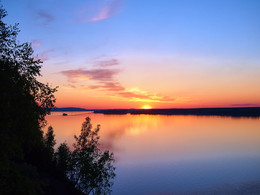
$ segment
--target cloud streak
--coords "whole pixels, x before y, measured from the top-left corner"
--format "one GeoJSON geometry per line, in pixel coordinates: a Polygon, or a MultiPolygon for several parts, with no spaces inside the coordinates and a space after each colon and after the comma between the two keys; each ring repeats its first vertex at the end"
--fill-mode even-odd
{"type": "Polygon", "coordinates": [[[117,96],[125,98],[131,101],[142,102],[174,102],[175,100],[175,98],[161,95],[155,95],[150,93],[146,91],[135,89],[125,89],[125,90],[118,93],[115,95],[117,96]]]}
{"type": "Polygon", "coordinates": [[[97,61],[95,62],[95,66],[104,67],[108,67],[115,66],[120,64],[118,60],[116,59],[111,59],[109,60],[103,60],[97,61]]]}
{"type": "Polygon", "coordinates": [[[145,91],[134,88],[129,89],[122,86],[119,82],[115,81],[115,76],[121,71],[117,69],[103,69],[90,69],[89,70],[83,69],[78,69],[62,71],[60,73],[67,77],[68,81],[74,85],[70,84],[67,86],[74,89],[89,90],[97,90],[106,92],[107,95],[119,97],[131,101],[154,102],[174,102],[175,98],[170,97],[166,96],[152,94],[145,91]],[[91,82],[85,85],[76,85],[76,83],[82,82],[86,82],[89,81],[95,81],[95,85],[91,82]]]}
{"type": "Polygon", "coordinates": [[[51,50],[46,50],[40,53],[39,54],[38,58],[42,61],[43,61],[43,62],[48,60],[49,59],[49,55],[55,50],[53,49],[49,49],[51,50]]]}
{"type": "Polygon", "coordinates": [[[173,98],[173,97],[154,94],[148,92],[137,88],[126,88],[114,78],[122,71],[119,69],[110,69],[114,66],[119,65],[119,61],[116,59],[108,59],[106,60],[98,60],[94,62],[94,66],[98,66],[100,68],[86,69],[76,69],[66,70],[59,72],[63,75],[67,77],[69,83],[68,88],[83,90],[94,90],[103,91],[106,95],[114,97],[118,97],[129,101],[144,102],[172,102],[179,101],[178,98],[173,98]]]}
{"type": "Polygon", "coordinates": [[[98,89],[106,91],[111,91],[113,92],[118,91],[122,91],[126,89],[124,87],[119,84],[121,83],[115,82],[103,82],[102,84],[102,82],[98,85],[91,85],[90,88],[93,89],[98,89]]]}
{"type": "Polygon", "coordinates": [[[73,82],[73,83],[81,81],[88,80],[103,81],[112,81],[114,76],[120,72],[120,70],[116,69],[117,70],[105,69],[93,69],[87,70],[81,69],[77,69],[75,70],[71,70],[61,71],[60,73],[66,76],[67,76],[69,82],[73,82]]]}
{"type": "Polygon", "coordinates": [[[41,20],[41,22],[45,25],[47,25],[53,21],[54,21],[54,17],[49,13],[45,11],[38,11],[37,14],[37,18],[41,20]]]}
{"type": "Polygon", "coordinates": [[[40,47],[42,44],[36,40],[32,40],[32,46],[36,48],[36,47],[40,47]]]}
{"type": "Polygon", "coordinates": [[[103,20],[111,17],[118,13],[122,3],[122,0],[111,0],[108,5],[106,5],[103,7],[102,7],[100,12],[94,17],[89,20],[92,22],[103,20]]]}
{"type": "Polygon", "coordinates": [[[119,13],[120,13],[122,7],[123,1],[124,0],[107,0],[105,1],[96,1],[96,5],[95,5],[94,9],[89,9],[89,5],[86,5],[86,7],[78,11],[78,22],[81,23],[95,22],[107,19],[119,13]],[[98,2],[100,2],[102,3],[98,5],[98,2]]]}

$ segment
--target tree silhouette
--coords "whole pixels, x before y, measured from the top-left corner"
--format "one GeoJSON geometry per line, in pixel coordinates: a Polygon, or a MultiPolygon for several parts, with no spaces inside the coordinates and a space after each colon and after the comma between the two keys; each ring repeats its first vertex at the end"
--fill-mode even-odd
{"type": "Polygon", "coordinates": [[[67,176],[67,174],[69,170],[69,165],[71,162],[71,153],[67,144],[66,143],[62,143],[58,148],[56,154],[55,152],[55,157],[57,165],[58,168],[61,173],[65,176],[67,176]]]}
{"type": "Polygon", "coordinates": [[[91,194],[89,193],[98,194],[106,194],[111,193],[111,190],[113,183],[111,180],[115,177],[115,167],[113,166],[114,158],[113,154],[108,151],[102,152],[99,147],[99,141],[100,137],[98,135],[100,128],[99,124],[93,131],[91,122],[88,116],[84,122],[83,122],[80,135],[78,136],[74,135],[76,141],[73,145],[74,149],[71,154],[71,161],[69,167],[68,177],[72,181],[76,188],[86,194],[91,194]]]}
{"type": "Polygon", "coordinates": [[[46,125],[45,117],[51,110],[54,106],[55,100],[54,93],[58,88],[52,88],[47,84],[39,82],[36,77],[40,76],[41,65],[42,61],[34,57],[32,48],[30,43],[24,43],[20,44],[17,40],[17,36],[19,32],[18,25],[9,26],[2,21],[7,14],[1,5],[0,10],[0,108],[1,112],[0,133],[0,194],[72,194],[87,194],[91,193],[100,194],[111,192],[112,183],[111,179],[115,178],[114,168],[112,164],[114,160],[113,154],[107,151],[103,152],[99,149],[99,126],[93,131],[88,117],[83,124],[79,137],[75,136],[76,142],[74,145],[74,149],[71,153],[68,146],[64,143],[59,146],[56,153],[54,150],[55,138],[53,128],[49,127],[47,133],[43,136],[42,128],[46,125]]]}
{"type": "Polygon", "coordinates": [[[49,159],[53,159],[54,157],[54,147],[56,143],[54,132],[52,126],[49,126],[47,131],[44,137],[44,143],[47,150],[47,154],[48,152],[49,159]]]}
{"type": "Polygon", "coordinates": [[[0,13],[0,64],[1,62],[0,75],[1,83],[0,88],[1,94],[0,99],[1,105],[1,109],[4,113],[3,118],[5,122],[1,123],[3,127],[1,132],[8,142],[2,142],[5,155],[12,155],[11,152],[6,153],[6,148],[13,150],[17,150],[17,147],[21,148],[19,145],[26,147],[39,143],[39,139],[42,139],[42,133],[39,129],[47,123],[44,118],[50,111],[50,109],[54,106],[55,98],[53,94],[56,90],[56,88],[52,88],[47,84],[43,84],[37,80],[37,76],[40,76],[41,61],[39,59],[35,59],[33,55],[33,50],[30,43],[26,43],[20,44],[16,39],[19,31],[17,25],[12,26],[8,26],[3,22],[3,18],[6,16],[6,12],[1,6],[0,13]],[[5,144],[9,144],[7,148],[5,144]]]}
{"type": "Polygon", "coordinates": [[[53,94],[57,88],[52,88],[47,84],[43,84],[37,80],[37,76],[40,76],[41,61],[33,56],[33,50],[30,43],[24,43],[20,44],[16,39],[19,32],[18,25],[9,26],[2,21],[7,14],[1,5],[0,10],[0,98],[1,121],[0,126],[0,194],[32,194],[41,193],[42,182],[39,178],[37,169],[38,163],[37,157],[40,156],[43,146],[43,134],[41,129],[46,123],[44,116],[49,113],[55,102],[55,98],[53,94]]]}

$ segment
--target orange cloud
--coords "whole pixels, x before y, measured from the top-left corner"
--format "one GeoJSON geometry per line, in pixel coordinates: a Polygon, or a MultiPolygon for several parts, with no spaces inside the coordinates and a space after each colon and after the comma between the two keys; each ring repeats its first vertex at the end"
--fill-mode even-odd
{"type": "MultiPolygon", "coordinates": [[[[72,89],[87,90],[96,90],[105,92],[106,96],[115,97],[121,98],[121,99],[130,101],[139,102],[165,102],[169,103],[179,101],[184,98],[178,98],[149,93],[149,92],[135,88],[126,88],[119,83],[114,77],[121,72],[119,69],[108,69],[101,68],[97,69],[78,69],[61,71],[60,73],[66,76],[70,83],[74,83],[73,85],[69,84],[67,87],[72,89]]],[[[101,62],[101,65],[109,66],[113,64],[118,64],[118,61],[114,59],[110,60],[101,62]]]]}
{"type": "Polygon", "coordinates": [[[117,93],[116,96],[117,96],[121,97],[126,98],[131,101],[140,102],[175,102],[176,99],[173,97],[166,96],[160,95],[155,95],[150,93],[146,91],[140,90],[135,88],[133,89],[126,89],[123,91],[117,93]]]}

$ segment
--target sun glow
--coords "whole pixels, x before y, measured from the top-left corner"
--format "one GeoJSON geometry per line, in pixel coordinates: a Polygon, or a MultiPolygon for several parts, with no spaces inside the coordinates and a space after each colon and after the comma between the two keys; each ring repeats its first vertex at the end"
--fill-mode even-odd
{"type": "Polygon", "coordinates": [[[149,105],[146,105],[142,106],[142,109],[149,109],[153,108],[149,105]]]}

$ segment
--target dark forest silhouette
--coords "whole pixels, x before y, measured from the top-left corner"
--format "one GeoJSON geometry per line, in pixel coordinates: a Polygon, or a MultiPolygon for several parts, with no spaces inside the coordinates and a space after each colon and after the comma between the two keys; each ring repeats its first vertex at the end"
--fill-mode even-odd
{"type": "Polygon", "coordinates": [[[55,152],[54,147],[56,143],[53,128],[49,127],[45,135],[41,129],[46,126],[45,116],[50,113],[51,109],[54,107],[55,99],[54,93],[57,91],[57,87],[53,88],[46,84],[40,82],[36,79],[40,74],[42,60],[33,58],[33,50],[30,43],[24,43],[20,44],[17,40],[17,36],[19,32],[18,23],[13,26],[5,24],[3,20],[7,14],[1,5],[0,10],[0,73],[0,108],[1,112],[0,135],[0,194],[101,194],[110,193],[113,182],[111,181],[115,176],[113,163],[114,159],[113,154],[108,151],[102,152],[99,148],[99,138],[98,133],[100,126],[93,130],[89,118],[83,123],[81,133],[78,137],[75,135],[75,141],[72,152],[65,143],[61,144],[55,152]]]}
{"type": "MultiPolygon", "coordinates": [[[[101,109],[97,110],[93,110],[94,113],[113,114],[131,114],[136,115],[141,114],[162,115],[188,115],[209,116],[220,116],[241,117],[253,117],[257,118],[260,117],[260,107],[236,107],[232,108],[190,108],[176,109],[178,108],[172,109],[107,109],[103,110],[101,109]]],[[[61,108],[61,110],[66,111],[65,109],[61,108]]],[[[76,108],[73,109],[76,110],[76,108]]],[[[55,109],[58,110],[60,109],[55,109]]],[[[90,110],[85,110],[88,111],[90,110]]]]}

